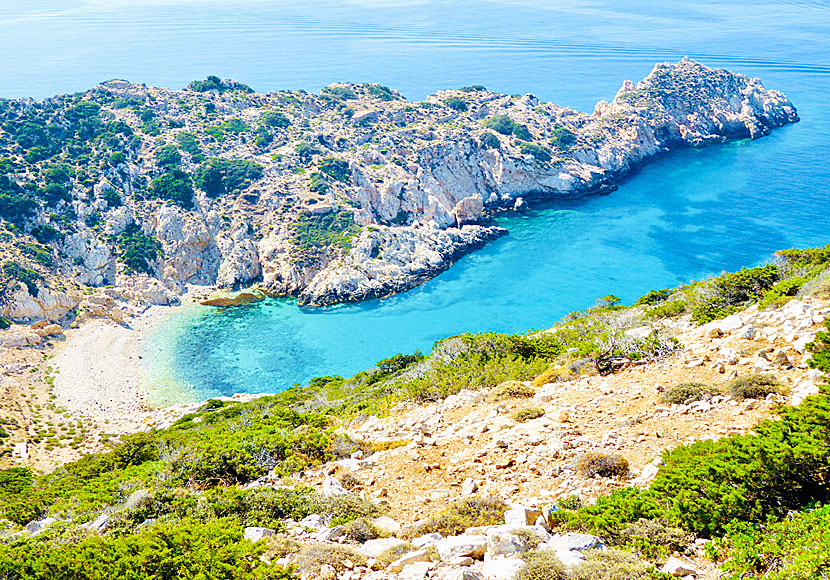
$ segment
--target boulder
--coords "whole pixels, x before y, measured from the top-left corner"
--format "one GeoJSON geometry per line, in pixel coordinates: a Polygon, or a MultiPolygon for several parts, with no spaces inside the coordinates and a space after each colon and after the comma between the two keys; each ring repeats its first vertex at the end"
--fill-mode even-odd
{"type": "Polygon", "coordinates": [[[417,548],[420,548],[431,545],[435,545],[435,544],[443,539],[442,535],[438,533],[430,533],[419,537],[412,540],[411,544],[417,548]]]}
{"type": "Polygon", "coordinates": [[[549,534],[541,527],[531,526],[518,526],[504,525],[488,529],[486,534],[487,540],[487,553],[492,557],[503,555],[510,555],[522,553],[529,550],[533,547],[528,540],[531,534],[535,536],[539,539],[539,543],[547,542],[550,538],[549,534]]]}
{"type": "Polygon", "coordinates": [[[275,534],[275,530],[269,528],[259,527],[246,527],[244,531],[244,539],[249,540],[253,542],[259,541],[266,537],[272,536],[275,534]]]}
{"type": "Polygon", "coordinates": [[[509,510],[505,512],[505,525],[521,526],[534,525],[538,517],[542,515],[542,510],[516,505],[509,510]]]}
{"type": "Polygon", "coordinates": [[[110,518],[108,514],[102,513],[94,520],[82,525],[81,527],[85,528],[98,533],[102,533],[106,531],[108,527],[109,520],[110,518]]]}
{"type": "Polygon", "coordinates": [[[402,528],[400,524],[395,520],[387,516],[381,516],[373,519],[371,522],[382,535],[394,535],[400,532],[402,528]]]}
{"type": "Polygon", "coordinates": [[[376,558],[381,554],[387,550],[407,543],[405,541],[397,538],[384,538],[382,539],[378,539],[370,540],[361,545],[356,548],[358,552],[369,558],[376,558]]]}
{"type": "Polygon", "coordinates": [[[322,495],[325,497],[330,497],[338,495],[353,495],[347,490],[346,490],[338,480],[330,476],[326,476],[322,488],[322,495]]]}
{"type": "Polygon", "coordinates": [[[483,577],[487,580],[511,580],[525,565],[523,560],[516,558],[504,558],[506,559],[490,560],[486,561],[481,569],[483,577]]]}
{"type": "Polygon", "coordinates": [[[473,495],[477,491],[479,487],[479,483],[471,478],[466,478],[462,484],[461,488],[461,492],[462,496],[466,496],[473,495]]]}
{"type": "Polygon", "coordinates": [[[402,571],[405,567],[416,563],[425,562],[430,562],[429,554],[427,550],[418,550],[404,555],[393,562],[387,567],[387,571],[395,573],[402,571]]]}
{"type": "Polygon", "coordinates": [[[435,566],[432,562],[422,561],[421,562],[417,562],[407,565],[399,572],[398,577],[399,580],[422,580],[427,577],[428,572],[435,566]]]}
{"type": "Polygon", "coordinates": [[[45,529],[58,521],[57,518],[47,517],[39,520],[35,520],[28,523],[24,528],[26,532],[33,536],[37,535],[45,530],[45,529]]]}
{"type": "Polygon", "coordinates": [[[675,557],[670,557],[659,571],[673,576],[680,577],[690,575],[697,575],[697,570],[689,563],[675,557]]]}
{"type": "Polygon", "coordinates": [[[318,514],[311,514],[298,522],[299,525],[319,532],[327,529],[328,527],[325,523],[323,517],[318,514]]]}
{"type": "Polygon", "coordinates": [[[487,536],[483,535],[465,535],[449,537],[436,543],[435,546],[442,561],[449,561],[456,557],[467,556],[477,559],[482,559],[487,548],[487,536]]]}
{"type": "Polygon", "coordinates": [[[547,543],[550,548],[558,551],[562,550],[565,551],[569,550],[584,551],[592,549],[605,549],[605,542],[600,538],[592,535],[572,532],[568,532],[564,534],[558,534],[552,537],[547,543]]]}

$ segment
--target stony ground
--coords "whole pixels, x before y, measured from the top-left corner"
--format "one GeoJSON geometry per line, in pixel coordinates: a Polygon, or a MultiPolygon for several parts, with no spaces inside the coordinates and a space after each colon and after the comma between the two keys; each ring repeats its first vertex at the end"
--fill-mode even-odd
{"type": "MultiPolygon", "coordinates": [[[[580,455],[590,451],[620,454],[630,463],[634,482],[648,484],[663,451],[685,443],[748,431],[759,421],[770,416],[779,402],[798,402],[808,393],[816,392],[817,371],[807,369],[805,347],[830,311],[826,303],[806,299],[769,312],[757,312],[755,308],[699,328],[680,322],[676,330],[683,349],[660,362],[632,366],[608,376],[588,375],[575,380],[541,386],[533,398],[490,401],[486,391],[465,391],[429,406],[401,405],[391,416],[380,419],[372,417],[353,422],[345,431],[354,438],[374,442],[398,442],[406,445],[359,460],[346,460],[328,466],[327,473],[351,473],[362,482],[357,492],[386,497],[394,514],[405,524],[421,519],[462,495],[462,483],[470,478],[480,490],[525,505],[538,505],[575,494],[588,501],[615,488],[629,485],[631,480],[579,478],[572,466],[580,455]],[[757,400],[736,401],[727,395],[689,404],[665,404],[660,401],[662,391],[683,382],[697,381],[719,385],[731,378],[757,373],[773,373],[789,388],[788,394],[757,400]],[[531,407],[543,408],[544,416],[522,423],[510,418],[515,411],[531,407]]],[[[309,474],[311,481],[320,483],[324,473],[309,474]]]]}

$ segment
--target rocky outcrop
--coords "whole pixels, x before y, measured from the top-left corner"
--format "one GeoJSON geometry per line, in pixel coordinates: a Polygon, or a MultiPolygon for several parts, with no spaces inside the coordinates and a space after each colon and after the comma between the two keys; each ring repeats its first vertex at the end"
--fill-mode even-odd
{"type": "MultiPolygon", "coordinates": [[[[522,209],[532,200],[581,195],[613,189],[616,180],[636,165],[673,148],[764,136],[773,128],[799,120],[795,109],[783,93],[766,89],[759,80],[685,59],[675,64],[658,64],[641,83],[626,81],[611,103],[601,101],[591,115],[537,100],[533,95],[511,96],[480,89],[440,91],[422,103],[408,102],[393,91],[379,93],[375,85],[341,84],[316,96],[303,92],[258,94],[240,90],[174,91],[111,80],[81,97],[100,106],[123,135],[116,154],[101,148],[104,170],[81,181],[81,171],[67,177],[65,198],[35,212],[26,231],[48,226],[62,231],[48,242],[56,262],[54,272],[83,286],[125,285],[124,296],[135,294],[134,272],[123,263],[130,252],[119,236],[135,223],[145,235],[158,240],[161,248],[149,268],[163,289],[139,300],[162,302],[196,284],[233,288],[261,281],[269,292],[298,296],[302,304],[317,305],[372,298],[406,290],[448,268],[455,260],[505,232],[487,224],[493,213],[506,208],[522,209]],[[212,168],[211,179],[203,179],[211,157],[243,165],[212,168]],[[180,188],[178,199],[152,181],[163,176],[180,188]],[[258,169],[246,178],[244,162],[258,169]]],[[[48,161],[41,161],[13,176],[18,187],[25,188],[25,175],[46,173],[48,161]]],[[[21,119],[27,110],[23,101],[10,101],[10,110],[21,119]]],[[[0,140],[16,147],[14,139],[0,128],[0,140]]]]}

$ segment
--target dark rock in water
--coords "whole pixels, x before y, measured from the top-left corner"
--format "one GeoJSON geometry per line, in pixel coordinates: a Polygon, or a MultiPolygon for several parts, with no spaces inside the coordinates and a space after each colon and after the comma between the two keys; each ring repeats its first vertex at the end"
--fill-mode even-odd
{"type": "Polygon", "coordinates": [[[263,301],[265,299],[264,295],[247,292],[243,292],[235,296],[229,297],[214,298],[202,301],[200,304],[208,306],[221,307],[232,307],[243,306],[263,301]]]}

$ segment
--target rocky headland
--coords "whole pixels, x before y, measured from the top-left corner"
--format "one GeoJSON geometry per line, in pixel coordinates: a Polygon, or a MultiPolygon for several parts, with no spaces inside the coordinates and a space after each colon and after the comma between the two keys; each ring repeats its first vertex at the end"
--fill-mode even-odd
{"type": "Polygon", "coordinates": [[[303,91],[257,94],[238,82],[211,77],[178,91],[113,80],[82,93],[44,100],[0,101],[0,213],[6,228],[0,235],[3,286],[1,314],[8,319],[61,321],[69,318],[136,312],[151,304],[172,304],[193,285],[233,288],[257,284],[269,294],[297,296],[301,304],[320,305],[373,298],[407,290],[446,269],[462,255],[507,232],[489,221],[496,211],[522,207],[527,202],[610,190],[631,168],[671,149],[763,136],[776,127],[799,120],[794,107],[782,93],[765,88],[759,80],[685,59],[675,64],[658,64],[641,83],[626,82],[611,102],[599,102],[591,115],[541,101],[532,95],[501,95],[477,86],[439,92],[416,103],[381,85],[333,84],[316,96],[303,91]]]}

